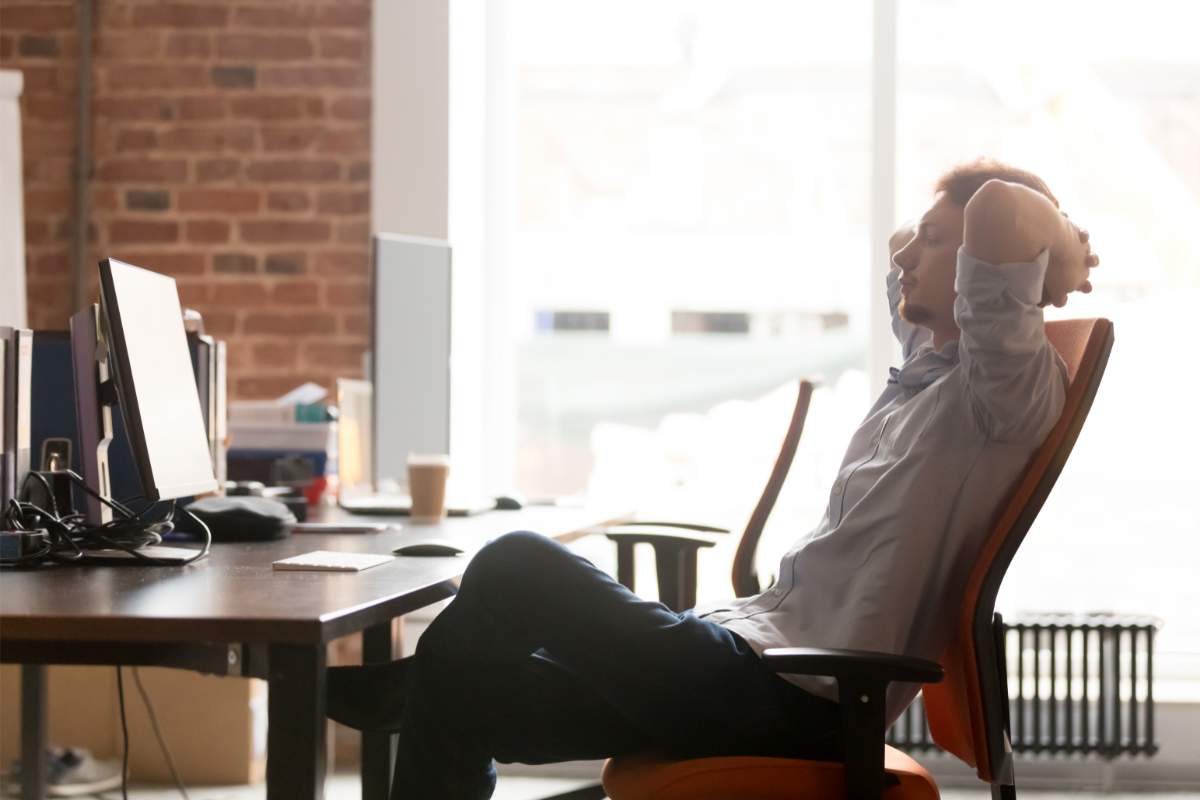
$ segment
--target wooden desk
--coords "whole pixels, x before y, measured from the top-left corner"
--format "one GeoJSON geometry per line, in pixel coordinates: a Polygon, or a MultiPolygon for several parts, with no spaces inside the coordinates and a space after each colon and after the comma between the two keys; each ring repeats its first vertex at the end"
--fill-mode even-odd
{"type": "MultiPolygon", "coordinates": [[[[268,681],[267,797],[271,800],[323,797],[326,767],[325,716],[326,645],[331,639],[362,632],[364,661],[389,660],[392,652],[391,619],[451,596],[470,556],[492,538],[511,530],[532,530],[566,542],[629,516],[592,510],[531,507],[518,511],[498,511],[430,526],[407,526],[403,518],[352,517],[336,510],[320,515],[321,520],[395,521],[404,528],[369,534],[296,534],[276,542],[215,544],[209,557],[188,567],[62,566],[26,571],[5,571],[0,579],[0,661],[25,664],[22,671],[22,761],[33,768],[22,797],[41,798],[44,792],[45,688],[42,664],[170,666],[217,674],[263,678],[268,681]],[[315,550],[386,553],[405,541],[432,535],[451,539],[467,552],[453,558],[407,557],[358,573],[273,571],[272,561],[315,550]]],[[[392,755],[391,736],[363,735],[363,800],[386,800],[392,755]]]]}

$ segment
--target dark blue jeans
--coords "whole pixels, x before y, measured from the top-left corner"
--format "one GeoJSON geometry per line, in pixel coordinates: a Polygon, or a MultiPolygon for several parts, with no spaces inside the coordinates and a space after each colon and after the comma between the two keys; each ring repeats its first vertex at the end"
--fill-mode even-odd
{"type": "Polygon", "coordinates": [[[771,673],[741,637],[689,613],[676,614],[659,603],[642,600],[586,560],[538,533],[518,532],[502,536],[479,551],[465,570],[457,596],[422,635],[406,679],[406,694],[392,794],[393,800],[472,800],[490,798],[496,781],[493,761],[541,763],[653,751],[681,757],[717,755],[775,755],[838,758],[839,754],[837,704],[809,694],[771,673]]]}

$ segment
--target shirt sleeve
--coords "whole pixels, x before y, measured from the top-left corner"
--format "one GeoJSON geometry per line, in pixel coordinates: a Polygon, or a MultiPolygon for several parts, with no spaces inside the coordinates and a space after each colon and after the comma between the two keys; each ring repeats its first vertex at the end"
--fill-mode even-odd
{"type": "Polygon", "coordinates": [[[961,331],[959,355],[973,410],[984,432],[995,441],[1040,442],[1057,421],[1064,404],[1067,376],[1065,364],[1045,335],[1044,318],[1040,304],[1050,251],[1044,250],[1031,262],[993,265],[973,257],[960,247],[957,258],[955,319],[961,331]]]}

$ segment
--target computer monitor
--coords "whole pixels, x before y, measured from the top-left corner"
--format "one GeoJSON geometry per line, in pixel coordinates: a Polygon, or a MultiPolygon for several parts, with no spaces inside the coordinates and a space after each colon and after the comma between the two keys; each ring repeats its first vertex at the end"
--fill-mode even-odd
{"type": "Polygon", "coordinates": [[[407,485],[407,455],[449,453],[451,250],[447,242],[434,239],[380,233],[374,238],[371,379],[373,384],[374,450],[376,487],[380,492],[407,485]]]}
{"type": "MultiPolygon", "coordinates": [[[[154,501],[190,496],[217,489],[212,461],[174,279],[109,258],[100,263],[101,303],[78,312],[71,320],[71,336],[83,477],[96,492],[111,498],[106,451],[113,435],[111,405],[119,405],[145,500],[154,501]]],[[[108,519],[107,508],[92,498],[88,504],[88,520],[98,523],[108,519]]]]}

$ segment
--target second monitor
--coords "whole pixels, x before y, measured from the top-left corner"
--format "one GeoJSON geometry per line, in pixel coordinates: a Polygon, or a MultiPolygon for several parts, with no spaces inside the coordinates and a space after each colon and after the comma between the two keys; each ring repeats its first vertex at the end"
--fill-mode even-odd
{"type": "Polygon", "coordinates": [[[406,487],[408,454],[448,454],[450,433],[451,251],[448,243],[436,239],[380,233],[375,237],[372,282],[372,352],[370,376],[373,385],[374,471],[378,492],[406,487]]]}

